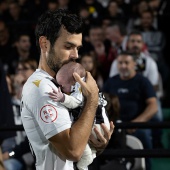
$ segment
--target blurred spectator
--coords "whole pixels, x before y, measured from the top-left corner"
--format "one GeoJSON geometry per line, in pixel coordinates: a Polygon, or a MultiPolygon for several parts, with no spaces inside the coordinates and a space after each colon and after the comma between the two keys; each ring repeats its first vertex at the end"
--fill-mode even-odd
{"type": "MultiPolygon", "coordinates": [[[[5,74],[0,60],[0,95],[1,93],[0,98],[0,114],[1,112],[0,124],[2,127],[6,127],[13,126],[14,124],[13,112],[12,108],[12,104],[10,96],[8,89],[7,83],[5,78],[5,74]]],[[[0,135],[0,143],[1,145],[3,141],[8,138],[13,137],[17,134],[14,131],[6,133],[5,130],[3,133],[1,130],[0,135]]]]}
{"type": "Polygon", "coordinates": [[[159,17],[158,19],[159,15],[158,17],[159,13],[159,9],[161,1],[162,0],[150,0],[148,3],[149,7],[151,10],[153,14],[154,19],[153,20],[153,27],[157,29],[159,29],[159,17]]]}
{"type": "Polygon", "coordinates": [[[1,0],[0,3],[0,19],[2,19],[3,20],[5,16],[8,9],[8,4],[7,0],[1,0]]]}
{"type": "Polygon", "coordinates": [[[56,0],[49,0],[47,5],[48,7],[47,6],[48,10],[55,11],[57,8],[58,10],[58,4],[56,0]]]}
{"type": "Polygon", "coordinates": [[[141,17],[141,24],[135,28],[139,29],[138,30],[142,32],[143,37],[144,41],[146,44],[150,53],[151,57],[156,61],[157,61],[161,58],[163,58],[163,56],[162,52],[165,45],[165,38],[162,32],[156,29],[153,25],[153,18],[154,20],[153,12],[149,10],[142,12],[141,17]]]}
{"type": "Polygon", "coordinates": [[[109,41],[104,39],[104,33],[101,27],[97,25],[93,26],[92,25],[89,31],[89,42],[87,42],[84,44],[82,53],[84,53],[87,51],[92,55],[96,56],[97,61],[104,81],[108,78],[109,70],[110,72],[110,67],[112,62],[115,58],[116,55],[114,50],[111,46],[110,42],[109,41]]]}
{"type": "MultiPolygon", "coordinates": [[[[157,111],[157,107],[156,96],[153,87],[148,80],[148,79],[139,74],[137,74],[135,70],[136,62],[135,64],[134,54],[133,54],[125,52],[120,54],[119,54],[117,58],[119,75],[117,75],[108,79],[105,84],[103,88],[103,92],[110,94],[116,95],[119,97],[120,105],[120,116],[121,120],[127,122],[127,121],[134,122],[146,122],[150,120],[156,113],[157,111]]],[[[127,132],[137,137],[142,141],[144,148],[150,149],[152,148],[151,131],[150,129],[128,129],[127,132]]],[[[149,159],[147,162],[147,170],[151,170],[151,163],[149,159]]]]}
{"type": "Polygon", "coordinates": [[[132,16],[129,18],[127,25],[127,29],[126,27],[128,33],[130,33],[134,28],[135,27],[140,25],[141,24],[141,20],[140,17],[142,13],[143,12],[149,9],[149,5],[147,0],[139,0],[141,1],[137,1],[137,4],[133,4],[133,9],[134,7],[133,12],[132,16]]]}
{"type": "Polygon", "coordinates": [[[13,46],[11,53],[10,51],[11,58],[9,66],[10,66],[10,73],[14,74],[19,61],[20,61],[30,58],[36,59],[36,54],[33,50],[32,52],[31,45],[31,43],[29,34],[25,33],[20,33],[16,39],[15,44],[14,48],[13,46]]]}
{"type": "Polygon", "coordinates": [[[111,41],[112,46],[115,50],[116,49],[118,55],[121,51],[122,51],[126,49],[127,35],[126,37],[127,32],[126,34],[126,28],[124,24],[121,22],[117,21],[112,23],[106,28],[106,38],[111,41]]]}
{"type": "Polygon", "coordinates": [[[9,30],[4,21],[0,20],[0,53],[1,51],[0,59],[2,62],[4,66],[4,70],[7,71],[9,69],[9,65],[11,61],[10,54],[11,49],[12,51],[12,42],[11,37],[9,33],[9,30]]]}
{"type": "Polygon", "coordinates": [[[88,41],[88,37],[91,21],[91,17],[87,7],[85,6],[81,6],[79,9],[79,15],[82,17],[84,24],[83,39],[83,41],[88,41]]]}
{"type": "Polygon", "coordinates": [[[121,8],[119,8],[118,2],[114,0],[111,0],[111,2],[110,0],[106,11],[107,13],[106,15],[113,21],[111,22],[116,21],[118,21],[119,20],[125,24],[126,24],[127,21],[126,21],[124,13],[121,8]]]}
{"type": "Polygon", "coordinates": [[[105,15],[102,20],[101,26],[103,30],[104,34],[104,39],[106,39],[106,29],[112,22],[112,21],[109,16],[105,15]]]}
{"type": "Polygon", "coordinates": [[[16,40],[15,45],[15,53],[13,54],[15,57],[16,58],[20,61],[21,60],[23,60],[31,57],[30,51],[31,47],[30,36],[27,34],[22,33],[22,34],[19,35],[16,40]]]}
{"type": "Polygon", "coordinates": [[[103,0],[105,1],[101,0],[97,0],[105,9],[107,7],[110,0],[103,0]]]}
{"type": "Polygon", "coordinates": [[[141,25],[136,28],[142,32],[143,39],[146,44],[151,57],[157,62],[159,71],[162,77],[163,83],[164,83],[167,81],[169,73],[169,69],[164,61],[164,57],[163,52],[165,45],[166,42],[165,37],[162,31],[160,31],[153,27],[153,16],[154,18],[152,11],[149,10],[145,11],[144,11],[141,16],[141,25]]]}
{"type": "Polygon", "coordinates": [[[58,7],[64,9],[69,9],[70,11],[69,6],[70,0],[58,0],[58,7]]]}
{"type": "Polygon", "coordinates": [[[121,9],[125,15],[126,19],[128,19],[131,15],[131,10],[132,2],[131,1],[133,0],[115,0],[117,3],[119,7],[119,9],[121,9]]]}
{"type": "Polygon", "coordinates": [[[99,90],[101,90],[103,86],[103,79],[100,73],[97,63],[96,58],[89,54],[85,54],[81,56],[80,61],[80,62],[85,69],[87,71],[91,73],[93,77],[96,81],[97,84],[99,88],[99,90]]]}
{"type": "Polygon", "coordinates": [[[4,163],[6,170],[24,170],[29,168],[31,170],[35,170],[34,162],[34,158],[30,155],[30,151],[31,153],[29,142],[27,137],[25,137],[23,141],[19,144],[18,144],[13,148],[11,149],[13,150],[9,152],[9,151],[3,153],[2,155],[4,162],[4,163]]]}
{"type": "MultiPolygon", "coordinates": [[[[137,65],[136,70],[137,72],[142,73],[142,75],[148,78],[151,83],[154,87],[155,90],[158,90],[159,75],[157,65],[155,61],[145,52],[143,52],[144,46],[144,42],[142,36],[142,34],[138,31],[132,31],[128,36],[126,47],[126,49],[130,51],[131,52],[135,53],[136,57],[136,61],[137,65]]],[[[112,64],[109,77],[110,76],[111,77],[118,74],[117,61],[116,59],[112,64]]]]}
{"type": "Polygon", "coordinates": [[[6,16],[5,20],[7,23],[10,29],[11,34],[15,35],[16,33],[20,33],[19,32],[24,30],[25,31],[29,31],[31,28],[28,21],[29,21],[29,19],[28,14],[23,12],[21,7],[20,7],[18,2],[16,1],[10,1],[9,3],[8,14],[6,16]]]}
{"type": "MultiPolygon", "coordinates": [[[[33,162],[33,158],[29,155],[24,155],[29,152],[30,152],[30,150],[27,137],[26,139],[25,136],[25,132],[20,131],[16,131],[17,135],[15,138],[9,138],[4,141],[2,145],[2,149],[4,158],[5,159],[4,164],[5,168],[8,170],[25,170],[28,160],[26,159],[30,159],[31,165],[33,162]],[[15,150],[15,155],[10,156],[15,150]]],[[[20,113],[20,104],[21,94],[22,88],[25,82],[29,77],[35,70],[37,67],[37,63],[35,60],[31,59],[25,59],[27,60],[23,60],[18,63],[17,72],[15,76],[11,79],[9,78],[11,77],[7,77],[8,82],[8,86],[10,90],[11,94],[11,101],[12,99],[14,117],[15,125],[22,125],[22,123],[20,113]]]]}
{"type": "Polygon", "coordinates": [[[29,58],[24,60],[23,60],[18,63],[18,66],[16,70],[17,72],[16,76],[17,75],[22,75],[24,77],[24,81],[26,81],[37,68],[38,66],[37,61],[34,59],[29,58]]]}
{"type": "MultiPolygon", "coordinates": [[[[163,119],[161,104],[161,99],[163,96],[162,81],[158,71],[158,68],[156,63],[148,54],[143,52],[143,48],[144,44],[143,40],[142,35],[140,32],[136,31],[132,31],[129,35],[128,37],[127,46],[127,50],[128,50],[136,55],[136,63],[137,63],[136,67],[136,71],[141,74],[149,80],[151,84],[152,84],[157,96],[158,106],[158,111],[156,115],[154,116],[154,120],[151,121],[161,122],[163,119]]],[[[116,59],[112,64],[111,70],[110,73],[110,77],[114,76],[118,74],[117,61],[116,59]]],[[[153,141],[159,143],[160,143],[160,138],[157,137],[158,135],[161,137],[161,133],[159,130],[159,134],[157,130],[157,132],[156,140],[153,141]]]]}
{"type": "Polygon", "coordinates": [[[103,7],[98,1],[94,0],[83,0],[81,4],[81,6],[85,6],[87,7],[90,14],[93,20],[93,24],[100,24],[101,22],[101,20],[104,14],[104,10],[105,11],[103,7]]]}

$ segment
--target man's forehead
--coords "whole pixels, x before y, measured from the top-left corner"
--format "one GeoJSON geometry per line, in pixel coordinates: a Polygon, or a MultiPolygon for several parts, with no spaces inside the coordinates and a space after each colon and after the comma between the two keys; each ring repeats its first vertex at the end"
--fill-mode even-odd
{"type": "Polygon", "coordinates": [[[130,55],[119,55],[117,59],[119,60],[117,61],[122,61],[125,60],[123,61],[128,60],[133,60],[133,57],[130,55]]]}
{"type": "Polygon", "coordinates": [[[128,38],[131,40],[142,40],[142,36],[140,35],[132,35],[128,38]]]}
{"type": "Polygon", "coordinates": [[[72,44],[76,46],[81,46],[82,44],[82,33],[76,34],[77,33],[73,33],[73,34],[68,32],[66,29],[62,28],[61,27],[60,35],[58,39],[63,41],[65,43],[72,44]]]}

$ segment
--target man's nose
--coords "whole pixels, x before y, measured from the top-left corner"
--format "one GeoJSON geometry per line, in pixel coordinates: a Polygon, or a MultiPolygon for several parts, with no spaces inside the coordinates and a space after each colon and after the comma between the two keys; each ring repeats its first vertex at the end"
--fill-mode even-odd
{"type": "Polygon", "coordinates": [[[70,55],[70,58],[75,59],[79,58],[78,57],[78,50],[76,48],[74,51],[73,49],[70,55]]]}
{"type": "Polygon", "coordinates": [[[124,63],[122,63],[121,67],[124,68],[126,68],[126,64],[124,63]]]}

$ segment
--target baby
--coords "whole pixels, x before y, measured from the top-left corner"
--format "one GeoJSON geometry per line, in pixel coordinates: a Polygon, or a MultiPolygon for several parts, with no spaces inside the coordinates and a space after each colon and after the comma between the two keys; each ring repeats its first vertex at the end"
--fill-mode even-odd
{"type": "MultiPolygon", "coordinates": [[[[79,83],[74,80],[73,73],[75,72],[85,81],[86,72],[84,68],[81,64],[71,61],[70,63],[64,64],[58,72],[56,76],[57,83],[58,83],[60,87],[59,86],[58,91],[57,91],[53,89],[53,92],[49,93],[51,98],[55,101],[60,103],[69,109],[71,109],[70,111],[73,118],[73,121],[76,121],[81,113],[81,109],[83,105],[84,98],[82,93],[81,91],[81,87],[79,83]]],[[[108,105],[104,97],[100,92],[99,94],[99,98],[98,107],[96,112],[96,116],[94,121],[94,125],[92,129],[92,133],[97,139],[97,137],[93,129],[96,125],[99,130],[100,130],[103,135],[103,130],[100,125],[101,123],[105,123],[109,130],[110,126],[109,122],[104,106],[108,105]]],[[[77,168],[80,170],[87,170],[89,165],[93,162],[93,160],[96,156],[96,152],[95,148],[90,147],[88,143],[81,158],[77,164],[77,168]]]]}

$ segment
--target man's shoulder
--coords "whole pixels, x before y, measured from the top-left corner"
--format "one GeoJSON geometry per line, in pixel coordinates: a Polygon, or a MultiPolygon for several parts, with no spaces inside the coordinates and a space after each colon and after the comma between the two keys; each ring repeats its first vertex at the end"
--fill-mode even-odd
{"type": "Polygon", "coordinates": [[[39,93],[40,95],[40,92],[43,93],[47,91],[50,91],[48,90],[52,88],[49,86],[51,86],[55,88],[55,86],[53,82],[51,81],[51,77],[46,75],[46,74],[36,71],[28,78],[28,79],[24,85],[23,90],[23,92],[29,94],[27,93],[31,94],[29,95],[39,93]]]}
{"type": "Polygon", "coordinates": [[[135,77],[136,77],[136,81],[142,85],[143,84],[147,83],[148,85],[148,81],[150,85],[150,82],[147,77],[146,77],[141,74],[137,73],[135,77]]]}
{"type": "Polygon", "coordinates": [[[120,78],[119,74],[117,74],[109,78],[111,81],[120,80],[120,78]]]}
{"type": "Polygon", "coordinates": [[[141,53],[141,58],[143,58],[147,61],[145,62],[148,62],[156,64],[156,62],[149,54],[145,53],[141,53]]]}

